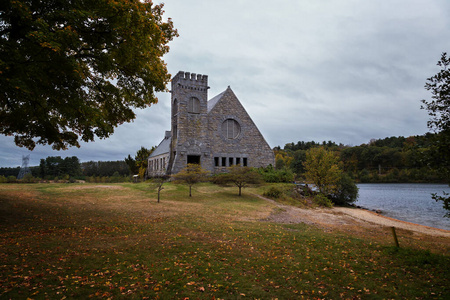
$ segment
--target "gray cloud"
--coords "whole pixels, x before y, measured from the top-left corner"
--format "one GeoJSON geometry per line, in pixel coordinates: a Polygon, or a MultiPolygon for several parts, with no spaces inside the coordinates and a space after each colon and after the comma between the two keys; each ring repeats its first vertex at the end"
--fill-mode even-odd
{"type": "MultiPolygon", "coordinates": [[[[302,140],[329,140],[354,145],[366,143],[371,139],[392,136],[425,134],[428,115],[420,107],[420,100],[431,96],[423,87],[427,78],[439,71],[436,63],[441,53],[450,49],[450,2],[443,0],[421,1],[417,0],[371,1],[344,0],[340,1],[277,1],[257,0],[239,1],[173,0],[165,3],[166,16],[172,18],[181,36],[171,43],[171,52],[164,58],[173,76],[180,70],[209,75],[209,98],[221,93],[229,84],[272,147],[302,140]]],[[[82,160],[118,160],[136,152],[141,146],[150,147],[158,144],[163,137],[164,131],[170,129],[170,93],[159,94],[160,102],[145,110],[138,111],[134,122],[120,126],[111,138],[82,145],[81,149],[73,149],[63,152],[52,151],[50,147],[38,147],[31,154],[33,164],[50,155],[76,155],[82,160]]],[[[0,137],[0,166],[16,166],[21,164],[21,155],[29,152],[15,146],[11,137],[0,137]]]]}

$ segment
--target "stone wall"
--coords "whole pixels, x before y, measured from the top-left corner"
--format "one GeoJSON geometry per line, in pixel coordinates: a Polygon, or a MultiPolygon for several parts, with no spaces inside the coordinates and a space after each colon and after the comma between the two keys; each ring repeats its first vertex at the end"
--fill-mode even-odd
{"type": "Polygon", "coordinates": [[[167,172],[167,169],[169,161],[169,153],[165,153],[160,155],[152,157],[148,159],[147,176],[150,177],[158,177],[165,176],[167,172]]]}
{"type": "Polygon", "coordinates": [[[229,87],[208,114],[207,94],[208,88],[208,76],[200,75],[180,71],[172,80],[172,111],[171,122],[172,140],[168,162],[168,174],[175,174],[182,170],[188,162],[200,162],[203,169],[216,173],[225,171],[228,166],[238,164],[251,167],[264,167],[270,164],[274,165],[274,153],[238,99],[229,87]],[[193,96],[199,100],[199,109],[194,113],[188,111],[189,101],[193,96]]]}
{"type": "Polygon", "coordinates": [[[172,142],[172,152],[173,161],[170,162],[171,173],[176,174],[185,167],[190,157],[199,157],[203,168],[208,167],[203,163],[206,163],[210,155],[210,149],[207,134],[207,101],[208,79],[206,75],[195,74],[186,72],[179,72],[172,80],[172,104],[177,103],[178,107],[172,110],[172,129],[173,135],[172,142]],[[189,99],[193,97],[198,98],[200,105],[198,113],[192,113],[188,112],[189,99]]]}
{"type": "Polygon", "coordinates": [[[274,153],[244,108],[231,89],[229,87],[220,100],[210,112],[208,118],[208,129],[212,152],[211,165],[208,170],[214,173],[223,171],[223,167],[227,167],[233,164],[245,165],[251,167],[264,167],[270,164],[274,165],[274,153]],[[223,122],[228,119],[235,120],[240,126],[240,134],[235,138],[228,138],[222,127],[223,122]]]}

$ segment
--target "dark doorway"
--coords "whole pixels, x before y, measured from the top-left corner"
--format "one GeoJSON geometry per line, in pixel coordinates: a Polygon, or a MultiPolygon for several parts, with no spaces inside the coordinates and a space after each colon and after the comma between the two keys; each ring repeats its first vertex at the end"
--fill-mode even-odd
{"type": "Polygon", "coordinates": [[[194,155],[188,155],[187,158],[187,163],[190,164],[200,164],[200,156],[194,155]]]}

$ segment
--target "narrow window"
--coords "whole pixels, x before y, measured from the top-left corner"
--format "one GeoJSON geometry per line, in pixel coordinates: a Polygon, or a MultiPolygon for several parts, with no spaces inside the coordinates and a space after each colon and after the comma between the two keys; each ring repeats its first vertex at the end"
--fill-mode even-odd
{"type": "Polygon", "coordinates": [[[247,158],[244,157],[243,160],[243,166],[246,167],[247,165],[247,158]]]}
{"type": "Polygon", "coordinates": [[[215,167],[219,167],[219,157],[214,157],[214,161],[215,167]]]}
{"type": "Polygon", "coordinates": [[[226,165],[226,157],[222,157],[222,166],[225,167],[226,165]]]}
{"type": "Polygon", "coordinates": [[[236,165],[240,165],[241,161],[240,163],[240,158],[238,158],[240,157],[236,158],[236,165]]]}
{"type": "Polygon", "coordinates": [[[196,114],[200,113],[200,103],[199,99],[195,98],[196,97],[192,97],[189,99],[188,106],[188,112],[191,113],[196,113],[196,114]]]}
{"type": "Polygon", "coordinates": [[[173,105],[173,116],[176,116],[178,113],[178,103],[177,99],[175,99],[173,105]]]}
{"type": "Polygon", "coordinates": [[[173,139],[176,139],[177,137],[177,125],[174,125],[173,128],[173,132],[172,133],[173,139]]]}
{"type": "Polygon", "coordinates": [[[233,164],[233,159],[231,156],[229,159],[229,166],[232,166],[233,164]]]}

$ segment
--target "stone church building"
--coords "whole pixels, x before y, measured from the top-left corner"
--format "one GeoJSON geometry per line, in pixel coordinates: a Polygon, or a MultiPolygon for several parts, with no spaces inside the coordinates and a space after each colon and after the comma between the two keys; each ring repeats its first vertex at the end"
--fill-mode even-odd
{"type": "Polygon", "coordinates": [[[171,131],[166,131],[164,139],[148,158],[148,177],[176,174],[190,163],[197,163],[212,174],[224,172],[228,166],[237,165],[255,167],[264,167],[274,163],[274,153],[230,87],[223,92],[208,101],[208,76],[180,71],[171,81],[171,131]]]}

